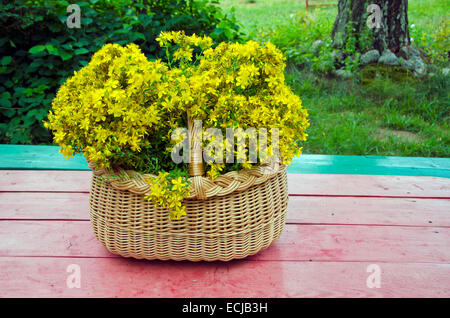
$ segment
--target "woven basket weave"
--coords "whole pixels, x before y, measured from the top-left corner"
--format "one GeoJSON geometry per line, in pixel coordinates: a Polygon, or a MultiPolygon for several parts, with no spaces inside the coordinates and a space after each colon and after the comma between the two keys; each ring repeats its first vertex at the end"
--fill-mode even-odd
{"type": "MultiPolygon", "coordinates": [[[[213,181],[203,176],[203,164],[201,164],[201,151],[193,141],[190,167],[191,195],[183,201],[187,214],[179,220],[168,221],[169,212],[165,208],[156,206],[143,197],[149,192],[149,186],[145,179],[151,176],[125,170],[113,171],[97,169],[93,163],[88,164],[93,170],[90,195],[90,219],[96,238],[112,253],[139,259],[209,261],[238,259],[255,254],[266,248],[281,235],[285,223],[288,199],[286,167],[275,165],[269,173],[261,167],[239,172],[230,172],[220,176],[213,181]]],[[[198,133],[189,120],[189,133],[194,135],[198,133]]]]}

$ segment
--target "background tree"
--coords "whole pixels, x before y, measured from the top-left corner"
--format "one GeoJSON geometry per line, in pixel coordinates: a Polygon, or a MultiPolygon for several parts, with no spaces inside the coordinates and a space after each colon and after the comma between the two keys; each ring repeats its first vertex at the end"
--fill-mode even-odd
{"type": "Polygon", "coordinates": [[[333,43],[334,47],[345,50],[350,48],[360,52],[375,48],[381,52],[387,49],[397,53],[401,47],[410,45],[410,40],[408,26],[408,13],[407,15],[408,4],[408,0],[339,0],[338,5],[338,14],[333,27],[332,34],[333,43]],[[375,17],[372,13],[367,12],[369,4],[375,4],[379,6],[380,10],[380,27],[368,28],[367,21],[370,16],[375,17]]]}

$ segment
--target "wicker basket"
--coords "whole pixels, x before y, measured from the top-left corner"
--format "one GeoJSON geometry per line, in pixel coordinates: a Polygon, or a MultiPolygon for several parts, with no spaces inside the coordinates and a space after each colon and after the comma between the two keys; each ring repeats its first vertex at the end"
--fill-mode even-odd
{"type": "MultiPolygon", "coordinates": [[[[191,176],[191,194],[183,203],[186,207],[187,214],[179,220],[168,221],[168,211],[164,208],[158,207],[143,197],[149,192],[149,186],[145,180],[149,175],[140,174],[133,171],[96,169],[94,164],[88,163],[93,170],[90,197],[90,213],[91,223],[96,237],[111,253],[142,259],[209,261],[238,259],[255,254],[266,248],[281,235],[286,219],[288,196],[285,166],[274,165],[269,173],[261,167],[239,172],[230,172],[220,176],[213,181],[203,176],[203,165],[201,161],[201,148],[195,142],[195,137],[193,142],[189,169],[191,176]],[[112,176],[120,176],[120,178],[109,178],[112,176]]],[[[198,132],[189,119],[189,131],[194,137],[198,132]]]]}

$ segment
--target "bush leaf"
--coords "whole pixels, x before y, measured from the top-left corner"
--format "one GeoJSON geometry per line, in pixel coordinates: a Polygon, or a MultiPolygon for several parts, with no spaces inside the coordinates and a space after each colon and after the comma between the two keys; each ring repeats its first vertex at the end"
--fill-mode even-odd
{"type": "Polygon", "coordinates": [[[36,45],[38,46],[33,46],[35,47],[30,48],[29,53],[32,54],[37,54],[45,50],[46,48],[46,46],[42,45],[36,45]]]}

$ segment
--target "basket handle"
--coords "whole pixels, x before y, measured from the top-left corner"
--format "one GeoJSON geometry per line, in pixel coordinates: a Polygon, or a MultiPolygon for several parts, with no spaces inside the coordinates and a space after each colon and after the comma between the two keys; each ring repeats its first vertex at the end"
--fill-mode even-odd
{"type": "Polygon", "coordinates": [[[188,112],[187,116],[188,122],[188,130],[190,146],[190,150],[189,157],[190,155],[189,168],[189,174],[191,177],[192,184],[197,193],[196,198],[200,200],[207,200],[205,189],[203,185],[204,168],[203,161],[202,138],[202,129],[200,124],[199,126],[199,121],[194,120],[188,112]]]}

